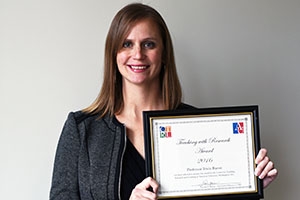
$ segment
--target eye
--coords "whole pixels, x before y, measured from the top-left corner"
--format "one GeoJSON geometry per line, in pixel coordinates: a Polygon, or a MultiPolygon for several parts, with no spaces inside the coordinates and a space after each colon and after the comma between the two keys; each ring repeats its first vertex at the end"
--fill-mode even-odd
{"type": "Polygon", "coordinates": [[[152,41],[147,41],[143,43],[143,48],[147,49],[151,49],[155,48],[155,43],[152,41]]]}
{"type": "Polygon", "coordinates": [[[132,47],[132,42],[130,41],[125,41],[123,44],[123,48],[128,48],[132,47]]]}

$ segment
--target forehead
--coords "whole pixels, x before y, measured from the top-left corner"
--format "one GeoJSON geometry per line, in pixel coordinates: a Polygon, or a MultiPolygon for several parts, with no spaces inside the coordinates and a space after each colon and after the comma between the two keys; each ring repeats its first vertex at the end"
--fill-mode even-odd
{"type": "Polygon", "coordinates": [[[131,26],[126,37],[128,39],[132,38],[133,37],[149,37],[157,39],[161,39],[161,34],[157,24],[153,20],[149,19],[144,19],[138,21],[131,26]]]}

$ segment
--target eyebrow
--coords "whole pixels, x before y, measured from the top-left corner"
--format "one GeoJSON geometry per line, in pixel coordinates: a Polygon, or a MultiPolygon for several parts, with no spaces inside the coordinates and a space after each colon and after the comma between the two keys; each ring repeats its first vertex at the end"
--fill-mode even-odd
{"type": "MultiPolygon", "coordinates": [[[[152,40],[157,41],[158,39],[153,37],[150,37],[142,39],[142,41],[152,40]]],[[[133,39],[124,38],[126,39],[123,41],[133,41],[133,39]]]]}

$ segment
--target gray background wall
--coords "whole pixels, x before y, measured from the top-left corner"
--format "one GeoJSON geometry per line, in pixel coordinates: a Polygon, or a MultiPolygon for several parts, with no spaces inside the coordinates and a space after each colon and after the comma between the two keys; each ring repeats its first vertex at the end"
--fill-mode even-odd
{"type": "MultiPolygon", "coordinates": [[[[104,40],[111,20],[117,10],[130,1],[118,0],[108,1],[84,0],[0,0],[0,154],[0,199],[40,200],[48,199],[54,155],[61,129],[69,111],[78,110],[90,104],[96,96],[101,86],[104,40]]],[[[158,9],[166,20],[172,35],[176,52],[176,59],[183,88],[185,102],[201,107],[258,104],[260,108],[260,117],[262,146],[267,148],[280,173],[278,178],[265,192],[265,200],[297,200],[299,192],[300,137],[299,133],[300,93],[299,70],[300,46],[300,0],[294,0],[178,0],[149,0],[145,2],[158,9]]]]}

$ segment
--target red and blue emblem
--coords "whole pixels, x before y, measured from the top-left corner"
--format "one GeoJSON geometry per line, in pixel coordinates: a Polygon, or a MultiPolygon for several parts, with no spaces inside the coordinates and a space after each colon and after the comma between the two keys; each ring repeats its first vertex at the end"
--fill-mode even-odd
{"type": "Polygon", "coordinates": [[[244,132],[244,123],[242,122],[234,122],[233,125],[233,134],[243,134],[244,132]]]}

